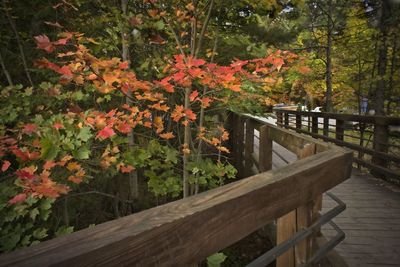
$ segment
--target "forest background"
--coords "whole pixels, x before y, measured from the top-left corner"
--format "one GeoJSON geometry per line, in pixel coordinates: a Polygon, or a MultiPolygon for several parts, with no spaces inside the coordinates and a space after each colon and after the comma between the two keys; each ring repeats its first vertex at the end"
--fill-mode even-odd
{"type": "Polygon", "coordinates": [[[0,152],[1,166],[0,189],[0,251],[8,251],[81,229],[216,187],[235,179],[236,171],[230,163],[229,138],[225,123],[227,110],[262,115],[271,111],[275,104],[300,104],[312,109],[321,105],[325,111],[361,114],[373,109],[375,114],[398,116],[400,112],[400,71],[399,38],[400,6],[394,1],[299,0],[295,1],[173,0],[113,0],[12,1],[2,0],[0,23],[0,152]]]}

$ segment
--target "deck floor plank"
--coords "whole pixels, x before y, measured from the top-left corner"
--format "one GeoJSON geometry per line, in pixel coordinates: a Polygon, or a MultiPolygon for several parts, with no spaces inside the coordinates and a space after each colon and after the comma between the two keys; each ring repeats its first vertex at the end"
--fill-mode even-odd
{"type": "MultiPolygon", "coordinates": [[[[362,173],[354,168],[351,178],[331,190],[332,192],[346,203],[347,209],[341,214],[334,219],[335,223],[345,232],[346,236],[345,240],[336,247],[336,251],[341,255],[350,267],[366,267],[370,266],[379,267],[387,267],[400,266],[400,191],[395,187],[387,184],[381,180],[372,177],[370,174],[362,173]]],[[[273,169],[288,164],[276,154],[283,156],[289,163],[296,160],[296,156],[284,148],[273,142],[273,169]]],[[[323,204],[323,212],[337,205],[328,197],[324,195],[323,204]]],[[[336,233],[327,225],[322,228],[322,233],[328,238],[333,237],[336,233]]]]}

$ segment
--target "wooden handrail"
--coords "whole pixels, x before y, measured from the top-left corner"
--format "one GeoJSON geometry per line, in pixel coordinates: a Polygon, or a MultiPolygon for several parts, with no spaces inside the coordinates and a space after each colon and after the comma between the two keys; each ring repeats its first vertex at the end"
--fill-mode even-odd
{"type": "Polygon", "coordinates": [[[385,178],[394,179],[394,181],[400,182],[400,174],[399,170],[391,169],[389,163],[392,162],[397,165],[400,163],[400,157],[389,153],[389,148],[390,126],[400,126],[400,117],[371,116],[317,112],[296,111],[283,109],[274,109],[278,117],[277,122],[278,126],[293,130],[297,132],[307,134],[319,139],[352,149],[358,152],[358,156],[355,160],[356,163],[369,169],[374,174],[385,178]],[[361,125],[371,125],[373,128],[373,148],[369,148],[362,146],[364,140],[360,141],[360,145],[345,141],[345,137],[350,135],[345,133],[345,122],[357,122],[361,125]],[[302,123],[295,124],[290,122],[290,115],[296,116],[296,120],[302,121],[302,117],[307,117],[312,126],[310,130],[309,124],[304,130],[302,123]],[[335,126],[335,137],[329,136],[331,126],[335,126]],[[318,118],[323,118],[323,128],[318,127],[318,118]],[[364,159],[365,154],[371,156],[371,161],[364,159]],[[329,124],[329,120],[336,120],[336,125],[329,124]],[[318,133],[318,129],[323,130],[323,134],[318,133]]]}
{"type": "MultiPolygon", "coordinates": [[[[347,150],[325,144],[302,135],[292,133],[274,126],[265,124],[259,126],[268,129],[269,136],[284,143],[283,139],[288,140],[288,148],[296,150],[297,146],[304,145],[304,149],[299,152],[299,157],[313,145],[310,155],[282,168],[261,173],[194,196],[176,201],[86,229],[23,249],[0,256],[0,266],[186,266],[200,262],[210,255],[234,243],[273,220],[278,218],[299,207],[305,207],[323,193],[350,177],[352,153],[347,150]]],[[[245,135],[239,133],[235,136],[244,139],[233,141],[244,144],[245,135]]],[[[255,128],[258,122],[254,120],[255,128]]]]}

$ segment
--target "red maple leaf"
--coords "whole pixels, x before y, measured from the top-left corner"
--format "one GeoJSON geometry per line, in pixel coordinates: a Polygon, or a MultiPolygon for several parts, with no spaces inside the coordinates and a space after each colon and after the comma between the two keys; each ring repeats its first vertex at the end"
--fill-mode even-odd
{"type": "Polygon", "coordinates": [[[100,131],[98,133],[96,137],[96,139],[106,139],[116,134],[112,128],[108,126],[104,128],[100,131]]]}
{"type": "Polygon", "coordinates": [[[119,67],[121,70],[129,68],[129,62],[128,61],[124,61],[124,62],[119,63],[119,67]]]}
{"type": "Polygon", "coordinates": [[[37,125],[33,124],[27,124],[25,125],[24,126],[24,127],[22,131],[23,133],[31,135],[30,134],[37,132],[37,125]]]}
{"type": "Polygon", "coordinates": [[[48,53],[50,53],[54,51],[54,47],[52,43],[46,35],[39,35],[34,37],[36,41],[37,45],[38,48],[41,49],[45,50],[48,53]]]}
{"type": "Polygon", "coordinates": [[[185,78],[185,73],[181,71],[178,72],[173,75],[173,80],[176,82],[178,82],[185,78]]]}
{"type": "Polygon", "coordinates": [[[19,178],[24,179],[33,179],[37,176],[34,174],[34,170],[27,168],[22,168],[24,169],[17,170],[15,173],[19,178]]]}
{"type": "Polygon", "coordinates": [[[11,163],[9,161],[5,160],[4,159],[3,164],[1,168],[2,172],[4,172],[10,167],[11,163]]]}
{"type": "Polygon", "coordinates": [[[53,125],[53,129],[54,128],[58,130],[64,128],[63,124],[59,122],[55,122],[53,125]]]}
{"type": "Polygon", "coordinates": [[[121,123],[117,126],[117,130],[122,133],[126,134],[130,133],[132,129],[130,125],[129,124],[124,122],[125,123],[121,123]]]}
{"type": "Polygon", "coordinates": [[[54,42],[53,41],[53,45],[66,45],[69,39],[67,38],[63,38],[58,40],[54,42]]]}
{"type": "Polygon", "coordinates": [[[15,203],[23,202],[27,197],[28,196],[24,193],[20,193],[22,194],[19,194],[15,196],[7,202],[10,204],[17,204],[15,203]]]}

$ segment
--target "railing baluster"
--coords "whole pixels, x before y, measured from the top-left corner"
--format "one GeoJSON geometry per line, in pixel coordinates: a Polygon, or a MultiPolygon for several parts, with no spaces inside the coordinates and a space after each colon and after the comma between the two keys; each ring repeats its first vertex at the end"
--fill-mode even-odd
{"type": "Polygon", "coordinates": [[[267,125],[264,125],[259,128],[259,136],[260,134],[259,143],[259,170],[260,172],[264,172],[269,170],[272,169],[272,140],[270,136],[269,129],[267,125]]]}
{"type": "Polygon", "coordinates": [[[344,139],[344,125],[345,125],[343,120],[338,120],[337,118],[336,123],[336,139],[341,140],[343,141],[344,139]]]}
{"type": "MultiPolygon", "coordinates": [[[[373,147],[375,151],[384,153],[388,153],[388,147],[387,145],[389,142],[388,126],[382,119],[382,121],[377,119],[374,126],[374,136],[373,141],[374,139],[373,147]]],[[[375,153],[373,156],[372,154],[372,163],[385,168],[388,166],[387,161],[375,153]]],[[[376,173],[379,174],[384,175],[378,172],[376,173]]]]}
{"type": "Polygon", "coordinates": [[[277,112],[277,124],[278,126],[282,126],[283,124],[283,119],[282,112],[277,112]]]}
{"type": "Polygon", "coordinates": [[[252,173],[253,161],[252,154],[254,151],[254,126],[252,121],[249,117],[246,121],[245,145],[245,156],[244,154],[245,160],[245,167],[244,169],[246,177],[250,176],[254,173],[252,173]]]}
{"type": "Polygon", "coordinates": [[[329,136],[329,119],[328,117],[324,117],[323,122],[323,135],[328,136],[329,136]]]}
{"type": "Polygon", "coordinates": [[[318,116],[316,116],[314,117],[313,115],[312,120],[312,133],[318,134],[318,116]]]}
{"type": "Polygon", "coordinates": [[[284,115],[285,121],[284,119],[284,124],[286,128],[289,126],[289,113],[285,113],[284,115]]]}
{"type": "Polygon", "coordinates": [[[302,123],[301,119],[303,117],[299,114],[296,114],[296,129],[300,130],[302,127],[302,123]]]}

